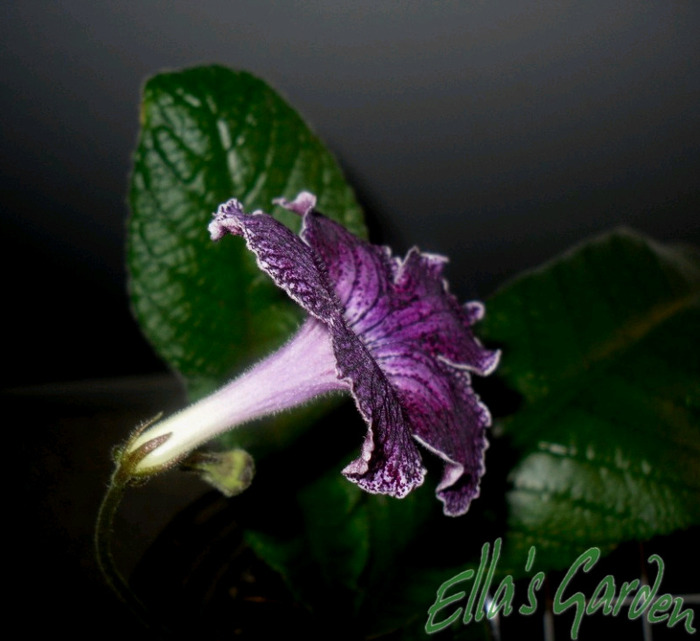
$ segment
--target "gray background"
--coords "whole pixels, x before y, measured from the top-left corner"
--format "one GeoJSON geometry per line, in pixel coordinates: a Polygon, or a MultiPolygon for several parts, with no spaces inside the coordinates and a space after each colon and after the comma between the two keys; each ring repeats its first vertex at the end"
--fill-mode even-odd
{"type": "Polygon", "coordinates": [[[5,352],[4,384],[14,385],[152,372],[163,369],[129,317],[123,262],[125,199],[131,154],[136,138],[140,87],[146,77],[162,69],[216,62],[256,73],[282,92],[337,154],[382,237],[402,252],[417,241],[422,249],[449,255],[452,287],[461,297],[484,297],[514,272],[535,265],[590,234],[624,223],[663,240],[700,241],[698,178],[700,155],[699,3],[695,2],[480,2],[297,1],[45,2],[3,2],[0,9],[1,93],[3,279],[6,289],[5,336],[12,347],[5,352]]]}

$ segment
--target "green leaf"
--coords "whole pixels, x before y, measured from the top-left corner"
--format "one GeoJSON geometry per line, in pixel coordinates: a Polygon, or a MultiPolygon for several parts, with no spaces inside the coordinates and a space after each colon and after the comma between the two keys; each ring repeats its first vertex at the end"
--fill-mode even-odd
{"type": "Polygon", "coordinates": [[[700,522],[700,290],[700,254],[688,247],[666,247],[623,229],[595,239],[507,285],[491,299],[480,335],[490,344],[501,343],[504,357],[498,374],[524,398],[520,410],[503,423],[504,433],[521,455],[510,475],[508,548],[512,558],[523,557],[531,544],[538,547],[538,566],[566,567],[583,547],[598,546],[608,550],[624,540],[646,539],[700,522]]]}
{"type": "Polygon", "coordinates": [[[211,243],[206,227],[218,204],[235,196],[249,211],[260,208],[271,213],[291,227],[298,228],[299,218],[270,204],[274,197],[292,198],[303,189],[317,194],[319,210],[360,235],[365,235],[361,211],[335,160],[297,114],[268,85],[248,73],[212,66],[158,75],[145,84],[141,114],[141,130],[131,179],[128,260],[132,304],[140,326],[160,356],[185,378],[192,396],[199,396],[222,383],[243,366],[282,343],[299,323],[301,311],[262,274],[240,238],[211,243]]]}
{"type": "Polygon", "coordinates": [[[364,493],[355,485],[349,482],[334,470],[332,477],[323,477],[299,493],[304,520],[306,537],[312,558],[318,566],[324,586],[348,591],[348,595],[357,594],[360,576],[368,562],[370,547],[369,517],[364,493]]]}
{"type": "MultiPolygon", "coordinates": [[[[383,593],[396,577],[400,561],[432,511],[435,502],[431,487],[420,488],[402,500],[367,493],[345,479],[338,468],[305,486],[298,494],[297,503],[302,525],[300,531],[292,538],[273,532],[247,531],[246,539],[258,556],[281,574],[297,598],[318,614],[330,618],[351,618],[359,625],[374,617],[384,604],[383,593]]],[[[278,528],[284,531],[284,523],[278,528]]]]}

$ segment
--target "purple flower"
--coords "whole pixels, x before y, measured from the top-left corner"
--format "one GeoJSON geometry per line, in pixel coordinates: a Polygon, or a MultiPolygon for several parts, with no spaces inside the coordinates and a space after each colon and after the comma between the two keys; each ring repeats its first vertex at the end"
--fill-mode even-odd
{"type": "Polygon", "coordinates": [[[444,460],[446,467],[436,491],[447,515],[463,515],[479,492],[479,481],[484,472],[485,432],[491,417],[470,386],[470,374],[488,375],[496,368],[500,353],[483,348],[470,328],[483,314],[483,305],[475,302],[460,306],[441,276],[445,258],[411,249],[403,260],[392,256],[388,248],[368,244],[314,210],[316,197],[304,191],[292,202],[281,200],[277,203],[303,217],[303,226],[299,237],[266,213],[246,214],[236,199],[220,206],[208,230],[215,241],[227,234],[242,235],[261,268],[310,315],[295,336],[277,352],[210,397],[140,433],[127,447],[129,452],[144,448],[135,473],[147,474],[172,464],[198,445],[226,429],[252,419],[303,403],[318,395],[337,390],[349,390],[368,428],[360,455],[343,470],[343,475],[369,492],[402,497],[422,483],[425,474],[417,442],[444,460]]]}

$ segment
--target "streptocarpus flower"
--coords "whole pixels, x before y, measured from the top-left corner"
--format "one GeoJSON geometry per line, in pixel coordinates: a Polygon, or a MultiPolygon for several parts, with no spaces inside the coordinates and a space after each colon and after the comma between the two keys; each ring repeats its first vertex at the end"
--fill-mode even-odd
{"type": "Polygon", "coordinates": [[[236,199],[221,205],[208,230],[215,241],[227,234],[242,235],[262,270],[309,314],[298,333],[277,352],[211,396],[136,436],[127,446],[127,454],[141,451],[133,473],[144,476],[175,463],[196,447],[225,430],[255,418],[303,403],[316,396],[336,390],[349,391],[368,427],[360,455],[343,470],[344,476],[369,492],[402,497],[422,483],[425,475],[417,442],[444,460],[444,473],[436,491],[447,515],[462,515],[479,492],[479,481],[484,472],[485,432],[491,417],[470,386],[470,374],[488,375],[496,368],[500,353],[483,348],[470,328],[483,314],[483,306],[475,301],[460,307],[441,276],[446,258],[412,249],[403,260],[392,256],[388,248],[368,244],[314,210],[316,197],[304,191],[293,201],[278,200],[279,204],[303,217],[303,227],[299,236],[264,212],[245,213],[236,199]]]}

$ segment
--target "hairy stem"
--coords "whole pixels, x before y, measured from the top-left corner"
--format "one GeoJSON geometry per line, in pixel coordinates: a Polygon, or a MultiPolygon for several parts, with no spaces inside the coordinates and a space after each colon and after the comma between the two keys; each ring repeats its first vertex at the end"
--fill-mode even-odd
{"type": "Polygon", "coordinates": [[[98,513],[94,538],[97,564],[107,583],[116,594],[144,624],[149,625],[149,618],[147,610],[130,588],[127,582],[117,567],[113,554],[112,547],[114,531],[114,518],[121,503],[128,484],[124,479],[118,464],[106,493],[103,498],[98,513]]]}

